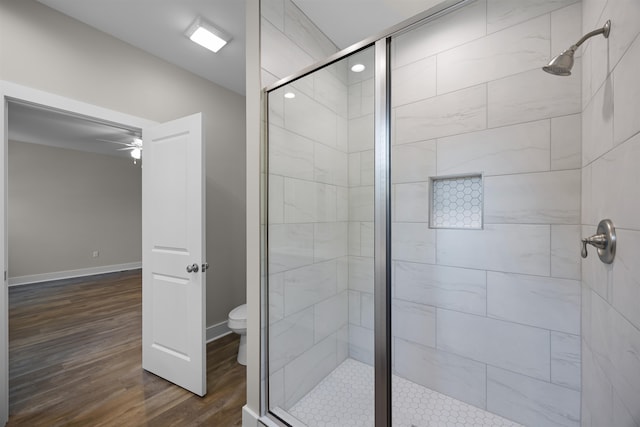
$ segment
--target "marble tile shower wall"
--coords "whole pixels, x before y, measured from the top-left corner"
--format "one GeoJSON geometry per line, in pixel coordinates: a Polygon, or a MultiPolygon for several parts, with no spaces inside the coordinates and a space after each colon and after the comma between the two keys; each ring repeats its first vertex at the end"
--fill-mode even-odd
{"type": "MultiPolygon", "coordinates": [[[[396,38],[392,45],[393,146],[392,151],[393,211],[393,343],[395,372],[405,378],[526,425],[535,426],[576,426],[580,424],[580,267],[579,250],[581,195],[581,61],[578,57],[573,77],[561,78],[546,74],[539,68],[581,36],[581,3],[573,0],[541,1],[479,0],[454,13],[396,38]],[[484,174],[484,230],[429,229],[428,177],[479,172],[484,174]]],[[[370,289],[355,289],[350,285],[350,347],[357,345],[352,308],[357,308],[356,292],[360,290],[360,328],[370,329],[371,317],[370,289]]]]}
{"type": "Polygon", "coordinates": [[[307,67],[331,55],[339,50],[335,44],[290,0],[260,0],[261,16],[261,74],[262,86],[266,87],[307,67]]]}
{"type": "Polygon", "coordinates": [[[618,244],[616,258],[612,265],[604,265],[593,252],[582,263],[582,425],[586,427],[610,426],[615,427],[640,427],[640,266],[640,199],[637,194],[640,181],[640,83],[637,76],[640,65],[640,3],[633,0],[601,1],[585,0],[583,4],[583,32],[589,31],[604,24],[607,19],[612,20],[612,31],[608,40],[601,37],[592,39],[584,47],[582,88],[583,128],[582,155],[582,234],[586,236],[594,234],[598,222],[606,217],[612,219],[616,227],[618,244]]]}
{"type": "MultiPolygon", "coordinates": [[[[348,182],[346,69],[344,65],[337,64],[271,93],[269,113],[269,262],[269,343],[270,407],[289,408],[316,385],[347,357],[348,326],[347,277],[348,182]],[[285,92],[295,92],[296,98],[284,99],[285,92]]],[[[262,0],[262,81],[266,86],[334,53],[338,48],[289,0],[262,0]]]]}
{"type": "Polygon", "coordinates": [[[355,63],[361,63],[366,66],[365,71],[358,73],[349,72],[348,88],[349,136],[348,140],[349,164],[349,227],[348,231],[349,275],[349,353],[350,357],[373,366],[374,327],[373,323],[374,301],[373,297],[374,287],[374,137],[374,68],[372,55],[361,55],[349,58],[349,70],[355,63]]]}
{"type": "Polygon", "coordinates": [[[346,83],[339,79],[336,66],[315,73],[270,95],[283,99],[281,112],[271,109],[269,148],[269,233],[270,370],[272,391],[272,404],[287,409],[294,404],[347,357],[348,319],[347,283],[348,279],[348,207],[347,98],[346,83]],[[296,93],[295,99],[284,99],[284,92],[296,93]],[[278,398],[275,389],[282,390],[282,395],[278,398]]]}

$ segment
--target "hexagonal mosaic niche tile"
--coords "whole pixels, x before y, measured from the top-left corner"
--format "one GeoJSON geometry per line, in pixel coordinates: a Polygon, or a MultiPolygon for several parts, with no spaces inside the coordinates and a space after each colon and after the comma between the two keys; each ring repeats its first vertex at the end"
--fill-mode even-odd
{"type": "Polygon", "coordinates": [[[482,225],[483,205],[483,187],[482,174],[451,177],[437,177],[431,178],[430,227],[435,228],[481,229],[482,225]]]}

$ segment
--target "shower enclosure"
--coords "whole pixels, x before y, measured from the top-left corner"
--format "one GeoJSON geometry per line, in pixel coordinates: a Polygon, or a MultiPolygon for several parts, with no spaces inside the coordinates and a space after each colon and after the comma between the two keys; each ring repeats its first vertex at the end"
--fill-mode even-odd
{"type": "Polygon", "coordinates": [[[478,0],[457,2],[348,49],[317,66],[266,89],[265,194],[267,202],[264,263],[264,373],[269,422],[275,425],[310,426],[469,426],[492,425],[575,426],[580,425],[580,267],[578,243],[580,230],[580,66],[578,57],[573,76],[561,80],[539,70],[580,28],[581,4],[574,1],[546,2],[523,0],[517,8],[509,2],[478,0]]]}

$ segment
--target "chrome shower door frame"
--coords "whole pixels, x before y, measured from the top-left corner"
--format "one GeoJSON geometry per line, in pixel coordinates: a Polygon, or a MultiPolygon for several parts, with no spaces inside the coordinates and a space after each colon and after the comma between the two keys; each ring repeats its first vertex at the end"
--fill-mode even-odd
{"type": "Polygon", "coordinates": [[[391,111],[390,72],[390,58],[391,36],[375,42],[374,105],[374,228],[374,385],[374,401],[375,427],[392,426],[392,397],[391,382],[392,378],[391,349],[392,332],[391,325],[391,288],[392,284],[391,269],[391,141],[390,124],[391,111]]]}

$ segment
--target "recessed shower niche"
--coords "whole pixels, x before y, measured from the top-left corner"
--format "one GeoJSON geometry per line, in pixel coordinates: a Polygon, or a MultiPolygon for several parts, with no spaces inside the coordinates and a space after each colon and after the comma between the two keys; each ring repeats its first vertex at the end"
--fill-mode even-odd
{"type": "Polygon", "coordinates": [[[477,229],[482,229],[483,225],[483,179],[481,174],[471,174],[469,175],[461,175],[430,178],[430,228],[477,229]]]}

